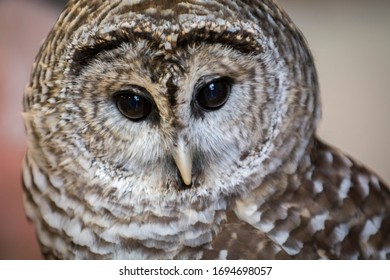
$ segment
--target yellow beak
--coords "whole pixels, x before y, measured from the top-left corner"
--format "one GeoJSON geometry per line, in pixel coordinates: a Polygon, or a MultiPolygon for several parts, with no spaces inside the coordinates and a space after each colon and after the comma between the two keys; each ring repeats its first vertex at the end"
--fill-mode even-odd
{"type": "Polygon", "coordinates": [[[192,177],[192,153],[188,147],[184,142],[184,140],[180,138],[178,142],[178,144],[173,153],[173,157],[177,167],[181,175],[183,181],[187,186],[191,185],[192,177]]]}

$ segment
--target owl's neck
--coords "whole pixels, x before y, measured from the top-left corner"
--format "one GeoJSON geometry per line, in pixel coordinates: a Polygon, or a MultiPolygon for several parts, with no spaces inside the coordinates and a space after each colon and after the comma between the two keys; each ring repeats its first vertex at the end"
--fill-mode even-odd
{"type": "Polygon", "coordinates": [[[180,198],[176,201],[162,202],[164,203],[146,204],[141,203],[132,206],[131,213],[128,213],[128,218],[119,224],[115,222],[101,234],[102,238],[110,240],[118,244],[117,249],[113,254],[113,258],[120,259],[125,259],[132,258],[138,259],[142,258],[179,259],[199,259],[202,255],[202,251],[212,240],[221,225],[226,218],[225,214],[225,210],[227,206],[225,199],[214,200],[210,200],[206,198],[200,197],[193,199],[191,203],[185,202],[180,202],[182,198],[180,198]],[[127,249],[123,249],[122,244],[131,244],[127,249]]]}

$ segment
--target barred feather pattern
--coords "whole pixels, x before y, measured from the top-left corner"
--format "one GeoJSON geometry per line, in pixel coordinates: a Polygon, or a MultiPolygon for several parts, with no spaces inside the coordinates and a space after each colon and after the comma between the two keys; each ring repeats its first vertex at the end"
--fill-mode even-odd
{"type": "Polygon", "coordinates": [[[390,259],[390,228],[388,187],[381,182],[377,176],[349,157],[337,150],[317,140],[310,156],[306,159],[309,164],[305,172],[287,176],[281,180],[273,175],[266,179],[260,188],[241,198],[234,201],[234,205],[228,216],[227,222],[212,243],[213,250],[205,251],[204,258],[218,258],[222,256],[227,259],[386,259],[390,259]]]}
{"type": "Polygon", "coordinates": [[[53,259],[390,259],[390,190],[377,176],[352,159],[316,138],[315,132],[320,116],[319,91],[313,58],[302,35],[283,10],[273,1],[222,0],[218,1],[70,0],[43,45],[34,64],[30,84],[26,87],[23,114],[28,137],[28,147],[23,166],[24,199],[27,216],[34,224],[43,255],[53,259]],[[145,89],[154,106],[150,118],[135,123],[122,116],[113,100],[114,93],[134,87],[145,89]],[[229,76],[233,81],[229,98],[223,106],[214,111],[203,111],[196,104],[196,89],[214,79],[229,76]],[[174,153],[182,146],[191,161],[191,185],[184,184],[174,153]]]}

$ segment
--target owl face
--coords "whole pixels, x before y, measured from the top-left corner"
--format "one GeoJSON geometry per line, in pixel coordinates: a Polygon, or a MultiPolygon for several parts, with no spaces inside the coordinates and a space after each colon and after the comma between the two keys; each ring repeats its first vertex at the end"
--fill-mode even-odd
{"type": "MultiPolygon", "coordinates": [[[[162,11],[147,5],[138,7],[126,2],[107,8],[114,17],[94,18],[93,13],[100,14],[99,8],[82,1],[72,5],[91,9],[92,14],[82,16],[56,53],[39,91],[47,93],[32,108],[36,122],[32,126],[42,130],[39,151],[47,155],[55,152],[56,158],[48,156],[40,165],[51,169],[48,173],[60,173],[77,174],[77,185],[93,185],[108,194],[113,187],[116,192],[147,195],[190,190],[197,193],[234,193],[247,187],[246,180],[257,182],[274,170],[296,150],[302,133],[310,135],[314,129],[317,112],[315,95],[311,83],[316,83],[313,70],[298,75],[296,70],[303,66],[294,59],[294,53],[287,57],[283,54],[295,46],[297,53],[306,51],[300,41],[287,43],[284,49],[275,46],[275,30],[244,14],[235,19],[234,5],[220,8],[220,12],[209,12],[196,6],[186,7],[180,2],[162,11]]],[[[53,44],[56,38],[53,36],[47,40],[53,44]]],[[[276,20],[275,24],[285,24],[276,20]]],[[[307,53],[308,64],[311,58],[307,53]]]]}
{"type": "Polygon", "coordinates": [[[261,141],[266,132],[268,115],[264,112],[264,120],[260,124],[260,117],[246,108],[251,107],[259,113],[267,99],[264,88],[259,86],[262,75],[254,75],[262,70],[255,65],[256,57],[252,55],[244,56],[234,49],[221,45],[192,45],[173,53],[153,49],[146,41],[120,44],[117,49],[101,53],[96,57],[75,77],[70,77],[76,84],[70,88],[77,100],[66,100],[78,105],[81,114],[72,123],[79,122],[84,146],[91,156],[102,164],[127,176],[142,178],[150,183],[145,188],[165,189],[170,188],[182,189],[190,185],[194,187],[213,186],[219,181],[225,183],[233,165],[237,165],[242,154],[261,141]],[[264,129],[252,129],[258,124],[264,125],[264,129]],[[226,173],[226,178],[214,175],[226,173]]]}

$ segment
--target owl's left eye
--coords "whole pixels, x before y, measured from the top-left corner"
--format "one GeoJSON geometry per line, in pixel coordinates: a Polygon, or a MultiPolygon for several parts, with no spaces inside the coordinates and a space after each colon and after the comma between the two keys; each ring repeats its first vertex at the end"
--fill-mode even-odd
{"type": "Polygon", "coordinates": [[[205,109],[210,110],[216,110],[220,108],[225,104],[228,99],[230,94],[230,90],[232,81],[228,78],[220,78],[209,83],[202,87],[198,92],[196,98],[199,105],[205,109]]]}
{"type": "Polygon", "coordinates": [[[151,101],[147,98],[141,95],[136,93],[129,90],[124,90],[114,93],[114,97],[116,101],[116,105],[121,114],[130,119],[134,121],[138,121],[143,119],[149,115],[152,110],[153,106],[151,101]]]}

